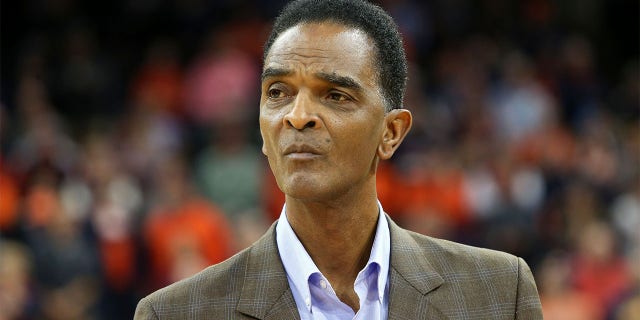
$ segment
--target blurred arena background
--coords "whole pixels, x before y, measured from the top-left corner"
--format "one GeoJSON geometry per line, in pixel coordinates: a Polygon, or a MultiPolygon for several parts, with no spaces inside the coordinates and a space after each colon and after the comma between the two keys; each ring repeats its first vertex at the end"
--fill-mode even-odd
{"type": "MultiPolygon", "coordinates": [[[[0,181],[0,319],[131,319],[137,300],[150,292],[226,258],[253,242],[279,215],[283,200],[261,152],[257,119],[262,46],[272,21],[285,1],[136,0],[126,1],[33,0],[3,2],[1,10],[0,181]]],[[[640,88],[638,2],[619,0],[527,0],[521,1],[407,0],[381,2],[401,27],[410,64],[410,82],[405,103],[416,119],[409,138],[392,160],[382,164],[378,176],[380,199],[387,212],[405,227],[429,235],[510,252],[527,259],[536,277],[546,319],[640,319],[640,88]]]]}

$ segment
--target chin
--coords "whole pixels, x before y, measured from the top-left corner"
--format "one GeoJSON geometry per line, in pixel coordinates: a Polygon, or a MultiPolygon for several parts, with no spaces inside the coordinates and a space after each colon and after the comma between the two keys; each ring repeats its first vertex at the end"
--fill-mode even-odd
{"type": "Polygon", "coordinates": [[[308,174],[303,176],[293,177],[288,178],[281,187],[282,191],[289,197],[300,200],[318,201],[335,198],[335,189],[328,186],[326,177],[310,177],[308,174]]]}

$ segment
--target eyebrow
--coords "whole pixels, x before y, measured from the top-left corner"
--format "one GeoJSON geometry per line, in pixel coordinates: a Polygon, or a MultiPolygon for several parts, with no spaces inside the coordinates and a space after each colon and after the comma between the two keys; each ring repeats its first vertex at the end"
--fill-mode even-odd
{"type": "Polygon", "coordinates": [[[289,75],[293,73],[292,70],[281,68],[274,68],[270,67],[265,69],[264,69],[261,76],[261,81],[264,82],[266,78],[276,77],[280,77],[289,75]]]}
{"type": "Polygon", "coordinates": [[[362,86],[358,82],[352,78],[347,76],[341,76],[335,73],[329,73],[319,72],[314,75],[321,79],[340,87],[345,87],[343,88],[358,90],[362,90],[362,86]]]}
{"type": "MultiPolygon", "coordinates": [[[[330,83],[336,86],[351,89],[358,90],[362,90],[362,86],[355,80],[351,77],[338,75],[337,73],[318,72],[313,75],[320,79],[330,83]]],[[[261,77],[261,81],[263,82],[267,79],[273,77],[280,77],[287,76],[293,74],[292,70],[284,68],[276,68],[270,67],[263,70],[261,77]]]]}

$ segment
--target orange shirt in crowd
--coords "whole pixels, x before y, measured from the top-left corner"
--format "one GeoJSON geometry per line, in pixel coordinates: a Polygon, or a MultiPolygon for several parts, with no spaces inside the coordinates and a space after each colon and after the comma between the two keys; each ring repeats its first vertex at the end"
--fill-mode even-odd
{"type": "Polygon", "coordinates": [[[546,296],[548,295],[541,295],[541,302],[543,310],[543,316],[545,320],[598,320],[603,318],[603,313],[599,305],[592,300],[588,295],[580,293],[575,290],[571,290],[560,295],[546,296]]]}
{"type": "Polygon", "coordinates": [[[626,261],[621,257],[616,257],[606,261],[596,261],[578,256],[574,258],[573,265],[574,266],[572,275],[573,283],[577,290],[589,296],[598,305],[604,310],[608,310],[614,305],[624,292],[630,288],[633,284],[633,280],[626,261]]]}
{"type": "Polygon", "coordinates": [[[145,224],[144,231],[146,243],[149,249],[153,288],[158,288],[195,273],[209,265],[223,261],[233,253],[233,239],[230,225],[220,210],[210,203],[200,199],[192,199],[173,209],[162,209],[151,214],[145,224]]]}
{"type": "Polygon", "coordinates": [[[437,214],[439,219],[447,221],[450,225],[459,226],[466,224],[470,218],[469,210],[464,193],[464,182],[462,173],[457,171],[452,171],[433,174],[428,176],[416,183],[410,183],[405,186],[405,196],[404,209],[407,213],[423,215],[437,214]]]}
{"type": "Polygon", "coordinates": [[[14,226],[17,220],[17,210],[19,199],[18,187],[14,179],[3,170],[2,162],[0,160],[0,230],[7,230],[14,226]]]}

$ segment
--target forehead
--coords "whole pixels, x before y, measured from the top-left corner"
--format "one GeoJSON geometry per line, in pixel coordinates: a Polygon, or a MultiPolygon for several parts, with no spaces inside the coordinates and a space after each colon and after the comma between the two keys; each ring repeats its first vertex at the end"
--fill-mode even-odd
{"type": "Polygon", "coordinates": [[[272,45],[265,60],[264,68],[283,68],[295,70],[301,68],[312,72],[344,73],[371,79],[359,79],[368,82],[375,82],[374,78],[375,72],[373,57],[375,48],[372,41],[366,33],[358,29],[331,22],[315,22],[300,24],[288,29],[279,35],[272,45]]]}

